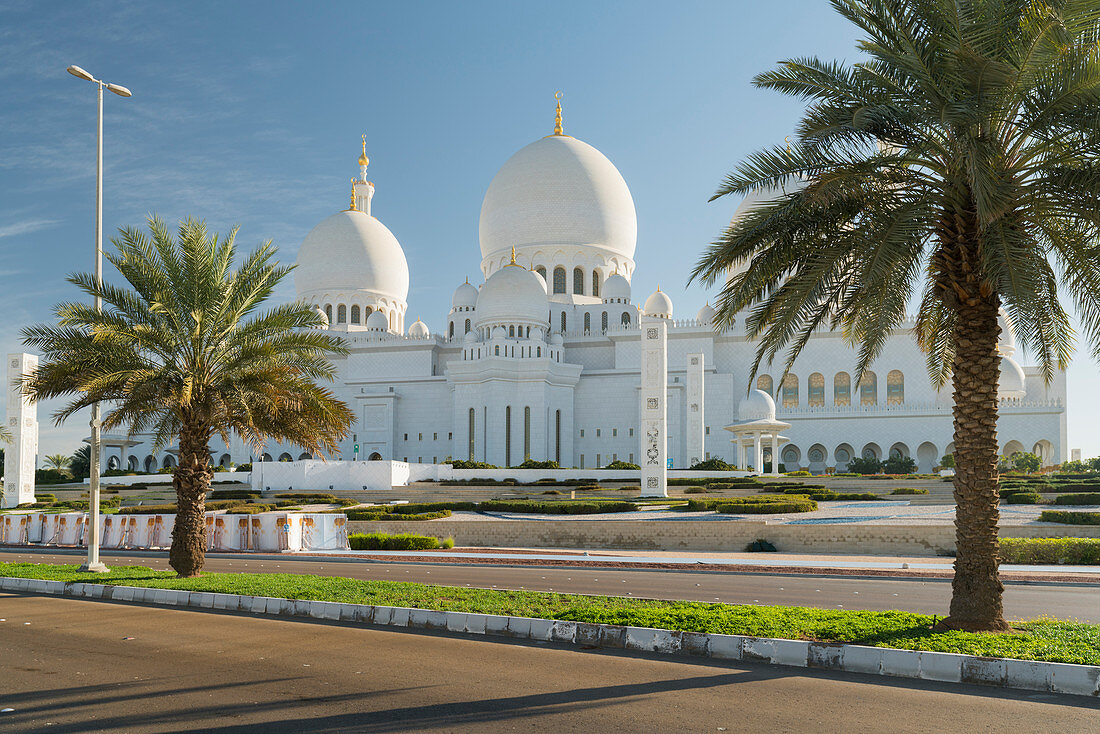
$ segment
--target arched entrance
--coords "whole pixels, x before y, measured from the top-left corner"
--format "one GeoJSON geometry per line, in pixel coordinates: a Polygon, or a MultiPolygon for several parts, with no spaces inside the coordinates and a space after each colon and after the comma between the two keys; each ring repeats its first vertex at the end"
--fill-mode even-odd
{"type": "Polygon", "coordinates": [[[368,457],[368,461],[381,461],[383,456],[378,452],[372,452],[368,457]]]}

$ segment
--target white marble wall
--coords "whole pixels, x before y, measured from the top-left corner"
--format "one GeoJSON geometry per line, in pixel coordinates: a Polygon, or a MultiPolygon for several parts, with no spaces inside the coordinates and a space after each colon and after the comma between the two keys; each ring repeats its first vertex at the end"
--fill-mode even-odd
{"type": "Polygon", "coordinates": [[[34,371],[38,364],[38,356],[24,353],[13,353],[8,355],[7,368],[7,427],[12,435],[12,441],[5,448],[5,463],[3,497],[1,506],[6,508],[34,500],[35,476],[35,460],[38,448],[37,404],[25,398],[19,384],[23,376],[34,371]]]}
{"type": "Polygon", "coordinates": [[[641,327],[642,344],[641,355],[641,402],[640,406],[641,424],[640,436],[641,496],[667,496],[667,348],[667,320],[643,316],[641,327]]]}

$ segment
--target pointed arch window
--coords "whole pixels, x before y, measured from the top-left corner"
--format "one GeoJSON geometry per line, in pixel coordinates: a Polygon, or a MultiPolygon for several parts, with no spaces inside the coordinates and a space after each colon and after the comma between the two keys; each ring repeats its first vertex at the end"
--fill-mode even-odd
{"type": "Polygon", "coordinates": [[[449,339],[454,339],[455,333],[455,325],[453,321],[452,321],[449,326],[449,339]]]}
{"type": "Polygon", "coordinates": [[[599,297],[600,293],[600,276],[599,271],[593,270],[592,275],[592,286],[591,295],[594,297],[599,297]]]}
{"type": "Polygon", "coordinates": [[[333,315],[333,310],[331,304],[326,304],[325,309],[326,317],[330,325],[332,323],[333,315]]]}
{"type": "Polygon", "coordinates": [[[584,272],[579,266],[573,270],[573,293],[577,295],[584,295],[584,272]]]}
{"type": "Polygon", "coordinates": [[[567,322],[566,317],[566,313],[563,311],[560,318],[561,332],[564,334],[566,331],[567,322]]]}
{"type": "Polygon", "coordinates": [[[469,333],[471,330],[471,320],[466,318],[464,326],[465,330],[464,333],[469,333]]]}
{"type": "Polygon", "coordinates": [[[554,269],[553,280],[553,294],[566,294],[566,276],[565,269],[559,266],[554,269]]]}
{"type": "Polygon", "coordinates": [[[346,305],[340,304],[337,310],[337,323],[346,323],[347,319],[347,312],[346,305]]]}
{"type": "Polygon", "coordinates": [[[584,325],[583,329],[586,334],[590,332],[591,326],[591,313],[585,313],[584,316],[584,322],[583,320],[584,325]]]}
{"type": "Polygon", "coordinates": [[[797,407],[799,402],[799,388],[797,376],[793,374],[787,374],[782,381],[782,403],[783,407],[797,407]]]}
{"type": "Polygon", "coordinates": [[[824,376],[820,373],[812,373],[808,380],[808,405],[816,407],[825,406],[825,383],[824,376]]]}
{"type": "Polygon", "coordinates": [[[601,326],[602,332],[606,332],[608,329],[608,325],[609,321],[608,312],[604,311],[601,316],[601,326]]]}
{"type": "Polygon", "coordinates": [[[627,327],[631,326],[631,317],[629,312],[623,312],[621,318],[621,322],[622,326],[627,327]]]}
{"type": "Polygon", "coordinates": [[[834,406],[851,406],[851,379],[848,373],[844,372],[839,372],[834,377],[834,406]]]}
{"type": "Polygon", "coordinates": [[[887,404],[892,404],[899,405],[904,403],[904,378],[903,373],[899,370],[892,370],[888,373],[887,380],[887,391],[886,400],[887,404]]]}
{"type": "Polygon", "coordinates": [[[546,280],[547,272],[546,268],[543,266],[539,266],[534,270],[543,278],[544,282],[546,280]]]}
{"type": "Polygon", "coordinates": [[[773,395],[773,387],[774,387],[772,378],[768,375],[761,375],[757,377],[756,388],[770,395],[773,395]]]}
{"type": "Polygon", "coordinates": [[[353,305],[351,309],[351,324],[360,324],[360,316],[361,310],[359,305],[353,305]]]}
{"type": "Polygon", "coordinates": [[[863,375],[859,382],[860,400],[861,405],[877,405],[877,377],[874,372],[866,371],[863,375]]]}

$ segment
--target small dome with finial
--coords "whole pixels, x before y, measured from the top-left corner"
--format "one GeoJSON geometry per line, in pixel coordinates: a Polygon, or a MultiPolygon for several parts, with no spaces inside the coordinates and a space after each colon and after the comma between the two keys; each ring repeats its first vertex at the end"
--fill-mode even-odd
{"type": "Polygon", "coordinates": [[[369,164],[369,159],[366,153],[365,148],[365,133],[362,137],[362,150],[361,154],[358,159],[358,165],[362,168],[366,168],[369,164]]]}

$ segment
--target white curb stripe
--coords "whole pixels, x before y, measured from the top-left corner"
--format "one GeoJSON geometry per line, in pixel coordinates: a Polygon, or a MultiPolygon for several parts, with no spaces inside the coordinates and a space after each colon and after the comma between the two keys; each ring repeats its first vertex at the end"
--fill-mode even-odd
{"type": "Polygon", "coordinates": [[[618,626],[605,624],[317,601],[16,578],[0,577],[0,590],[116,601],[359,623],[563,643],[731,661],[745,661],[957,683],[967,683],[1072,695],[1100,697],[1100,666],[980,657],[949,653],[905,650],[845,644],[618,626]]]}

